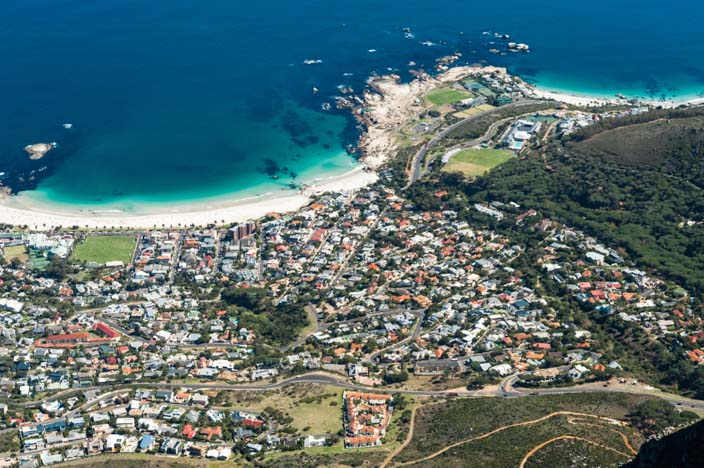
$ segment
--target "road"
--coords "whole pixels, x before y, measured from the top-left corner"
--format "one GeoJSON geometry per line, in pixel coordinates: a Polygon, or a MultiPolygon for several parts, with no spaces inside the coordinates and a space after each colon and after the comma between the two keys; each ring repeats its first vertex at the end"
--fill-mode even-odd
{"type": "MultiPolygon", "coordinates": [[[[588,384],[572,387],[534,389],[528,392],[513,389],[513,383],[519,377],[516,375],[506,378],[494,392],[459,390],[413,390],[370,387],[349,382],[341,377],[321,372],[312,372],[272,383],[260,384],[189,383],[146,383],[88,387],[66,390],[36,402],[30,402],[18,405],[26,408],[35,407],[46,401],[51,401],[63,398],[73,393],[105,389],[106,393],[101,394],[64,414],[58,417],[43,422],[46,424],[55,421],[76,416],[89,410],[100,402],[126,391],[138,388],[164,389],[212,390],[231,391],[270,391],[297,384],[317,384],[357,391],[391,394],[399,394],[412,396],[482,398],[518,398],[539,395],[555,395],[579,393],[599,393],[614,392],[640,394],[648,394],[643,388],[634,386],[614,387],[616,386],[600,387],[588,384]]],[[[690,399],[676,395],[659,392],[651,395],[665,400],[674,405],[704,410],[704,401],[690,399]]]]}
{"type": "MultiPolygon", "coordinates": [[[[421,178],[421,174],[420,168],[426,154],[437,144],[442,140],[451,132],[457,128],[480,117],[485,117],[486,115],[494,113],[500,110],[534,104],[548,103],[551,101],[535,100],[525,100],[508,104],[504,106],[498,107],[489,111],[473,115],[451,125],[446,128],[426,143],[414,156],[411,165],[411,167],[408,184],[404,187],[404,190],[421,178]]],[[[485,134],[485,135],[476,140],[484,139],[489,132],[495,131],[496,127],[493,123],[485,134]]]]}
{"type": "Polygon", "coordinates": [[[648,394],[670,402],[688,407],[704,410],[704,401],[691,399],[681,396],[662,392],[652,393],[640,386],[627,385],[621,386],[611,385],[607,387],[592,384],[588,384],[566,387],[543,388],[523,390],[513,388],[514,382],[518,379],[518,375],[508,376],[493,392],[460,390],[412,390],[392,388],[376,388],[353,383],[340,376],[318,371],[291,377],[278,382],[255,384],[197,383],[146,383],[94,386],[66,390],[45,398],[40,401],[23,403],[19,406],[26,407],[38,406],[44,402],[64,398],[74,393],[105,389],[107,392],[71,411],[67,415],[74,415],[108,397],[130,389],[144,388],[206,390],[239,391],[269,391],[297,384],[318,384],[359,391],[371,391],[377,393],[397,394],[421,396],[495,397],[516,398],[538,395],[554,395],[580,393],[606,393],[613,392],[639,394],[648,394]]]}
{"type": "Polygon", "coordinates": [[[385,348],[375,351],[366,357],[363,361],[365,363],[373,363],[380,354],[400,346],[406,343],[413,342],[418,338],[422,330],[422,325],[425,315],[425,311],[428,309],[422,309],[409,311],[409,312],[416,316],[416,322],[412,333],[406,338],[385,348]]]}
{"type": "Polygon", "coordinates": [[[554,395],[584,393],[625,393],[654,396],[669,402],[674,405],[704,410],[704,401],[692,399],[683,396],[647,389],[640,385],[616,384],[611,384],[604,386],[603,382],[588,384],[577,385],[568,387],[536,388],[520,389],[513,386],[521,374],[515,374],[508,377],[503,380],[498,391],[495,396],[499,396],[507,398],[514,398],[538,395],[554,395]]]}

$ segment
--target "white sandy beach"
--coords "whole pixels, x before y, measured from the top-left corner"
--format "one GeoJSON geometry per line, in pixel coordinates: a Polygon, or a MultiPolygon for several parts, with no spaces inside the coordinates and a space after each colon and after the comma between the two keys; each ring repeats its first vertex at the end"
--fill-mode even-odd
{"type": "MultiPolygon", "coordinates": [[[[583,95],[545,89],[530,85],[525,85],[528,94],[535,98],[553,100],[573,105],[587,107],[620,104],[627,104],[632,98],[625,99],[614,97],[606,97],[583,95]]],[[[661,106],[665,108],[671,108],[683,105],[695,105],[704,104],[704,98],[698,97],[681,97],[683,98],[665,100],[641,98],[634,98],[643,105],[656,106],[661,106]]]]}
{"type": "Polygon", "coordinates": [[[319,180],[309,185],[301,192],[293,191],[287,195],[264,197],[260,199],[233,200],[215,203],[187,204],[179,208],[164,208],[163,212],[148,214],[120,214],[110,210],[100,211],[87,210],[65,211],[58,211],[48,208],[34,206],[20,195],[0,200],[0,223],[18,226],[26,226],[32,229],[46,229],[59,226],[67,227],[76,226],[83,228],[152,228],[188,226],[193,225],[200,226],[238,222],[260,218],[269,213],[285,213],[294,211],[309,203],[313,195],[328,192],[350,192],[370,184],[377,180],[377,176],[374,172],[366,171],[361,166],[345,174],[319,180]]]}
{"type": "MultiPolygon", "coordinates": [[[[50,205],[42,206],[22,194],[0,199],[0,223],[29,227],[33,229],[45,229],[55,226],[75,226],[91,228],[144,228],[217,224],[224,224],[260,218],[270,212],[283,213],[294,211],[309,203],[312,196],[325,192],[352,192],[379,179],[374,170],[379,169],[396,150],[399,129],[421,109],[423,96],[444,83],[454,82],[470,74],[507,74],[507,69],[490,66],[457,66],[434,77],[423,73],[409,83],[400,83],[395,76],[384,76],[370,79],[369,84],[376,92],[367,91],[364,95],[364,113],[359,106],[353,109],[356,117],[366,128],[359,141],[359,148],[364,165],[342,175],[315,180],[300,191],[245,199],[234,198],[215,202],[198,201],[177,206],[158,206],[154,213],[133,214],[114,210],[98,211],[77,207],[75,211],[55,211],[55,207],[50,205]]],[[[582,106],[596,106],[625,103],[624,99],[580,95],[542,89],[519,80],[525,94],[538,99],[547,99],[582,106]]],[[[683,104],[704,104],[704,97],[674,101],[639,100],[644,104],[674,107],[683,104]]]]}

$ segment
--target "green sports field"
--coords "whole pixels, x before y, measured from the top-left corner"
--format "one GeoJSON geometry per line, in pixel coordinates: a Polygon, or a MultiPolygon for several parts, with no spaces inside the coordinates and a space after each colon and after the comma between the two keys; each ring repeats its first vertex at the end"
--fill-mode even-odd
{"type": "Polygon", "coordinates": [[[94,262],[100,264],[112,261],[121,261],[126,265],[130,262],[135,246],[136,240],[135,236],[127,235],[117,235],[113,236],[90,236],[76,245],[71,259],[78,262],[94,262]]]}
{"type": "Polygon", "coordinates": [[[507,150],[489,149],[468,149],[460,152],[452,157],[442,170],[446,172],[460,172],[467,176],[477,177],[484,174],[495,167],[504,163],[514,157],[513,154],[507,150]]]}
{"type": "Polygon", "coordinates": [[[425,98],[431,103],[435,105],[442,105],[453,104],[473,96],[461,90],[453,89],[439,89],[431,92],[425,98]]]}

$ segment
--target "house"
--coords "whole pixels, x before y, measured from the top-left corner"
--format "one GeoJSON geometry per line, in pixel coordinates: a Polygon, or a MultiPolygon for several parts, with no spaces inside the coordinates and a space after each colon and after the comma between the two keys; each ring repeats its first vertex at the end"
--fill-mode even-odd
{"type": "Polygon", "coordinates": [[[318,447],[325,446],[327,440],[325,436],[320,436],[308,435],[304,440],[303,444],[305,448],[318,447]]]}
{"type": "Polygon", "coordinates": [[[509,364],[497,364],[499,365],[492,366],[489,370],[496,372],[498,375],[503,377],[508,375],[512,373],[513,369],[509,364]]]}
{"type": "Polygon", "coordinates": [[[63,462],[63,456],[60,454],[51,454],[48,452],[43,452],[40,454],[40,458],[42,465],[47,466],[63,462]]]}
{"type": "Polygon", "coordinates": [[[581,378],[585,373],[589,372],[589,369],[579,364],[573,367],[574,368],[569,369],[567,373],[570,378],[574,380],[581,378]]]}
{"type": "Polygon", "coordinates": [[[178,439],[165,439],[162,443],[158,452],[163,453],[170,455],[179,455],[181,451],[182,447],[182,442],[178,439]]]}

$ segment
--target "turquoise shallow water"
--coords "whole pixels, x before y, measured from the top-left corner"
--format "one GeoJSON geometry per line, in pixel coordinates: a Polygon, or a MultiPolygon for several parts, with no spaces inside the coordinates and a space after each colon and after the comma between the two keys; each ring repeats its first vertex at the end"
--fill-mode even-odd
{"type": "Polygon", "coordinates": [[[358,136],[349,116],[320,111],[344,83],[360,91],[370,73],[400,72],[405,78],[409,59],[430,67],[437,56],[460,50],[466,63],[482,62],[506,66],[529,81],[551,89],[606,96],[617,93],[655,98],[700,95],[704,90],[704,42],[699,40],[704,4],[687,0],[664,6],[661,1],[593,1],[589,3],[505,0],[501,3],[447,0],[433,2],[352,0],[343,3],[318,0],[251,2],[179,0],[134,0],[6,0],[0,20],[0,171],[6,172],[5,182],[44,203],[139,211],[140,206],[237,196],[246,197],[289,190],[288,184],[344,173],[355,167],[355,161],[343,149],[358,136]],[[499,31],[531,45],[532,54],[503,56],[488,53],[494,39],[482,31],[499,31]],[[39,162],[29,162],[22,149],[27,144],[55,140],[60,146],[39,162]],[[403,27],[411,27],[416,37],[404,39],[403,27]],[[305,66],[304,59],[322,59],[322,64],[305,66]],[[60,126],[68,121],[75,126],[68,131],[60,126]]]}

